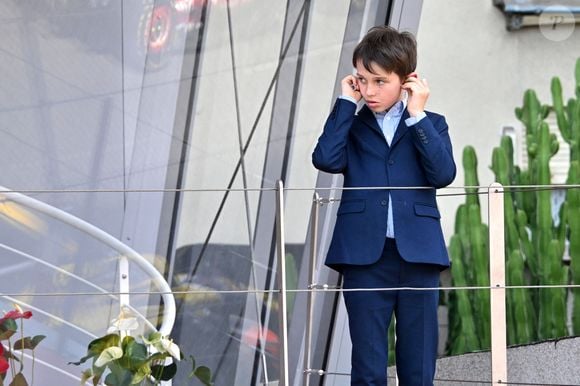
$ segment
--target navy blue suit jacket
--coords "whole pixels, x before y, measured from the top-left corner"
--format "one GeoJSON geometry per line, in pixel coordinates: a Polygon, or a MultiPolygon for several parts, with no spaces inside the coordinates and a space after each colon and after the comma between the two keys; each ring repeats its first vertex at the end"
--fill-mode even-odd
{"type": "Polygon", "coordinates": [[[343,190],[332,240],[325,264],[339,271],[342,264],[365,265],[375,263],[381,256],[386,236],[389,193],[392,199],[394,230],[397,247],[402,258],[409,262],[437,264],[445,268],[450,264],[440,222],[440,214],[437,206],[435,189],[447,186],[455,179],[456,171],[447,124],[443,116],[427,111],[427,116],[411,127],[407,127],[404,121],[410,116],[405,109],[390,147],[387,143],[373,113],[366,105],[356,114],[356,104],[339,98],[325,124],[312,156],[313,164],[317,169],[330,173],[342,173],[344,177],[344,187],[401,186],[418,187],[430,187],[434,189],[415,189],[343,190]]]}

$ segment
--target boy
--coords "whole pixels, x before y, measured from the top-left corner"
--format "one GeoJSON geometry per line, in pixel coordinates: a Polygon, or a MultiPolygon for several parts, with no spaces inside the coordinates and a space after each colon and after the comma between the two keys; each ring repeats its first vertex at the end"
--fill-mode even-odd
{"type": "Polygon", "coordinates": [[[348,291],[355,288],[438,287],[440,270],[448,267],[449,262],[436,201],[435,189],[447,186],[455,177],[456,171],[447,125],[443,116],[423,110],[429,95],[428,83],[416,75],[416,41],[409,32],[400,33],[389,26],[373,27],[353,51],[353,63],[357,74],[342,78],[342,95],[336,102],[313,153],[313,164],[317,169],[330,173],[343,173],[345,187],[409,187],[409,189],[356,189],[343,191],[333,236],[325,264],[342,273],[345,302],[348,314],[352,348],[351,385],[385,385],[388,352],[387,333],[392,313],[396,318],[396,350],[397,372],[401,386],[433,385],[438,337],[437,305],[438,290],[348,291]],[[358,101],[365,100],[365,105],[356,113],[358,101]]]}

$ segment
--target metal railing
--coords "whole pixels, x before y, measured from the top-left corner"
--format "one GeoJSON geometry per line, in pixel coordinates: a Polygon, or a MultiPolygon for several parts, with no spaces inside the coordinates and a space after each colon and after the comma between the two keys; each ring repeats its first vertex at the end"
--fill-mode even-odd
{"type": "MultiPolygon", "coordinates": [[[[289,386],[288,343],[287,294],[292,291],[307,293],[307,314],[304,335],[304,353],[302,367],[303,385],[310,386],[311,375],[340,374],[323,369],[313,368],[312,357],[313,314],[316,307],[316,293],[321,292],[339,292],[343,290],[335,286],[317,283],[319,218],[319,210],[324,205],[341,200],[331,197],[321,197],[317,191],[323,191],[327,188],[285,188],[282,182],[278,180],[275,189],[252,189],[274,191],[276,195],[276,232],[277,276],[279,287],[271,290],[253,290],[209,291],[219,293],[279,293],[279,346],[279,386],[289,386]],[[285,224],[285,192],[294,190],[314,190],[311,207],[309,268],[307,289],[288,290],[286,282],[285,224]]],[[[491,385],[509,385],[507,375],[506,310],[506,289],[523,287],[506,286],[505,273],[504,228],[504,189],[509,188],[498,184],[487,186],[490,257],[490,287],[439,288],[443,289],[473,289],[490,290],[491,331],[491,385]]],[[[175,320],[175,302],[172,295],[179,293],[196,294],[208,291],[172,291],[160,273],[142,257],[121,242],[97,228],[73,216],[41,202],[13,191],[0,187],[0,195],[53,217],[89,234],[122,254],[120,261],[124,262],[121,267],[120,277],[122,304],[128,304],[130,292],[128,285],[128,260],[134,261],[151,276],[159,291],[150,293],[160,294],[165,304],[160,332],[169,334],[175,320]]],[[[368,187],[355,189],[432,189],[425,187],[368,187]]],[[[525,288],[552,287],[578,287],[578,285],[550,285],[546,286],[525,286],[525,288]]],[[[184,189],[180,191],[223,191],[223,189],[190,190],[184,189]]],[[[560,188],[562,186],[543,186],[539,189],[560,188]]],[[[482,188],[482,187],[449,187],[453,189],[482,188]]],[[[539,188],[535,186],[517,186],[517,188],[539,188]]],[[[580,188],[580,186],[568,185],[567,188],[580,188]]],[[[250,189],[230,189],[238,191],[245,191],[250,189]]],[[[150,190],[157,193],[162,190],[150,190]]],[[[382,290],[374,288],[365,290],[382,290]]]]}
{"type": "MultiPolygon", "coordinates": [[[[161,323],[158,331],[165,335],[169,335],[175,322],[176,314],[176,307],[175,300],[169,285],[159,271],[141,255],[125,244],[101,229],[87,222],[64,211],[25,195],[0,186],[0,195],[5,196],[4,200],[9,200],[42,213],[75,228],[97,240],[119,253],[119,300],[121,308],[125,306],[130,308],[129,267],[129,260],[137,264],[150,278],[161,294],[164,304],[161,323]]],[[[84,282],[84,280],[73,274],[48,263],[41,263],[65,275],[84,282]]],[[[26,254],[25,257],[38,261],[38,259],[26,254]]],[[[101,288],[95,288],[101,293],[107,292],[101,288]]],[[[150,327],[156,328],[145,318],[150,327]]]]}
{"type": "MultiPolygon", "coordinates": [[[[507,384],[507,362],[505,272],[504,231],[504,211],[503,188],[500,184],[494,183],[488,187],[489,207],[490,267],[490,288],[494,289],[490,295],[491,323],[492,385],[507,384]]],[[[310,250],[308,276],[309,280],[307,298],[307,305],[306,328],[304,338],[304,357],[303,368],[304,386],[310,386],[310,378],[312,374],[323,375],[328,373],[323,369],[313,369],[311,356],[312,346],[313,314],[315,307],[315,299],[316,289],[328,290],[333,288],[327,285],[316,283],[318,221],[319,217],[319,207],[327,202],[340,201],[336,199],[321,199],[316,191],[313,196],[311,211],[310,250]]],[[[288,386],[287,331],[285,327],[286,291],[285,277],[284,228],[283,182],[277,181],[277,205],[276,210],[278,265],[278,279],[281,284],[280,291],[283,310],[280,327],[282,350],[283,354],[280,358],[280,386],[288,386]]]]}

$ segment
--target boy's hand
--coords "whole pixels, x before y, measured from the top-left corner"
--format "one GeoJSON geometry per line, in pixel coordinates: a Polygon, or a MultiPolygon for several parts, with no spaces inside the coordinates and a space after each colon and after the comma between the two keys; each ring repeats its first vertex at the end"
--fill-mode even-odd
{"type": "Polygon", "coordinates": [[[359,90],[358,84],[358,80],[352,75],[348,75],[341,80],[342,95],[349,96],[353,98],[358,102],[362,97],[362,96],[359,90]]]}
{"type": "Polygon", "coordinates": [[[402,86],[408,93],[407,109],[410,115],[414,117],[424,111],[425,105],[430,93],[430,91],[426,79],[419,80],[417,73],[414,72],[408,75],[402,86]]]}

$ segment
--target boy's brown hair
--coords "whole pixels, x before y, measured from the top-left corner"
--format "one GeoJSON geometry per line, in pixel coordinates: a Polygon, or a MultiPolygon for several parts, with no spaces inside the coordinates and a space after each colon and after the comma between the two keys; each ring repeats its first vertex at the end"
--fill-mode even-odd
{"type": "Polygon", "coordinates": [[[402,79],[415,70],[417,62],[417,50],[415,37],[409,32],[400,32],[393,28],[388,26],[377,26],[370,29],[354,50],[352,61],[355,68],[359,60],[368,71],[373,72],[371,65],[373,62],[387,72],[394,72],[402,79]]]}

